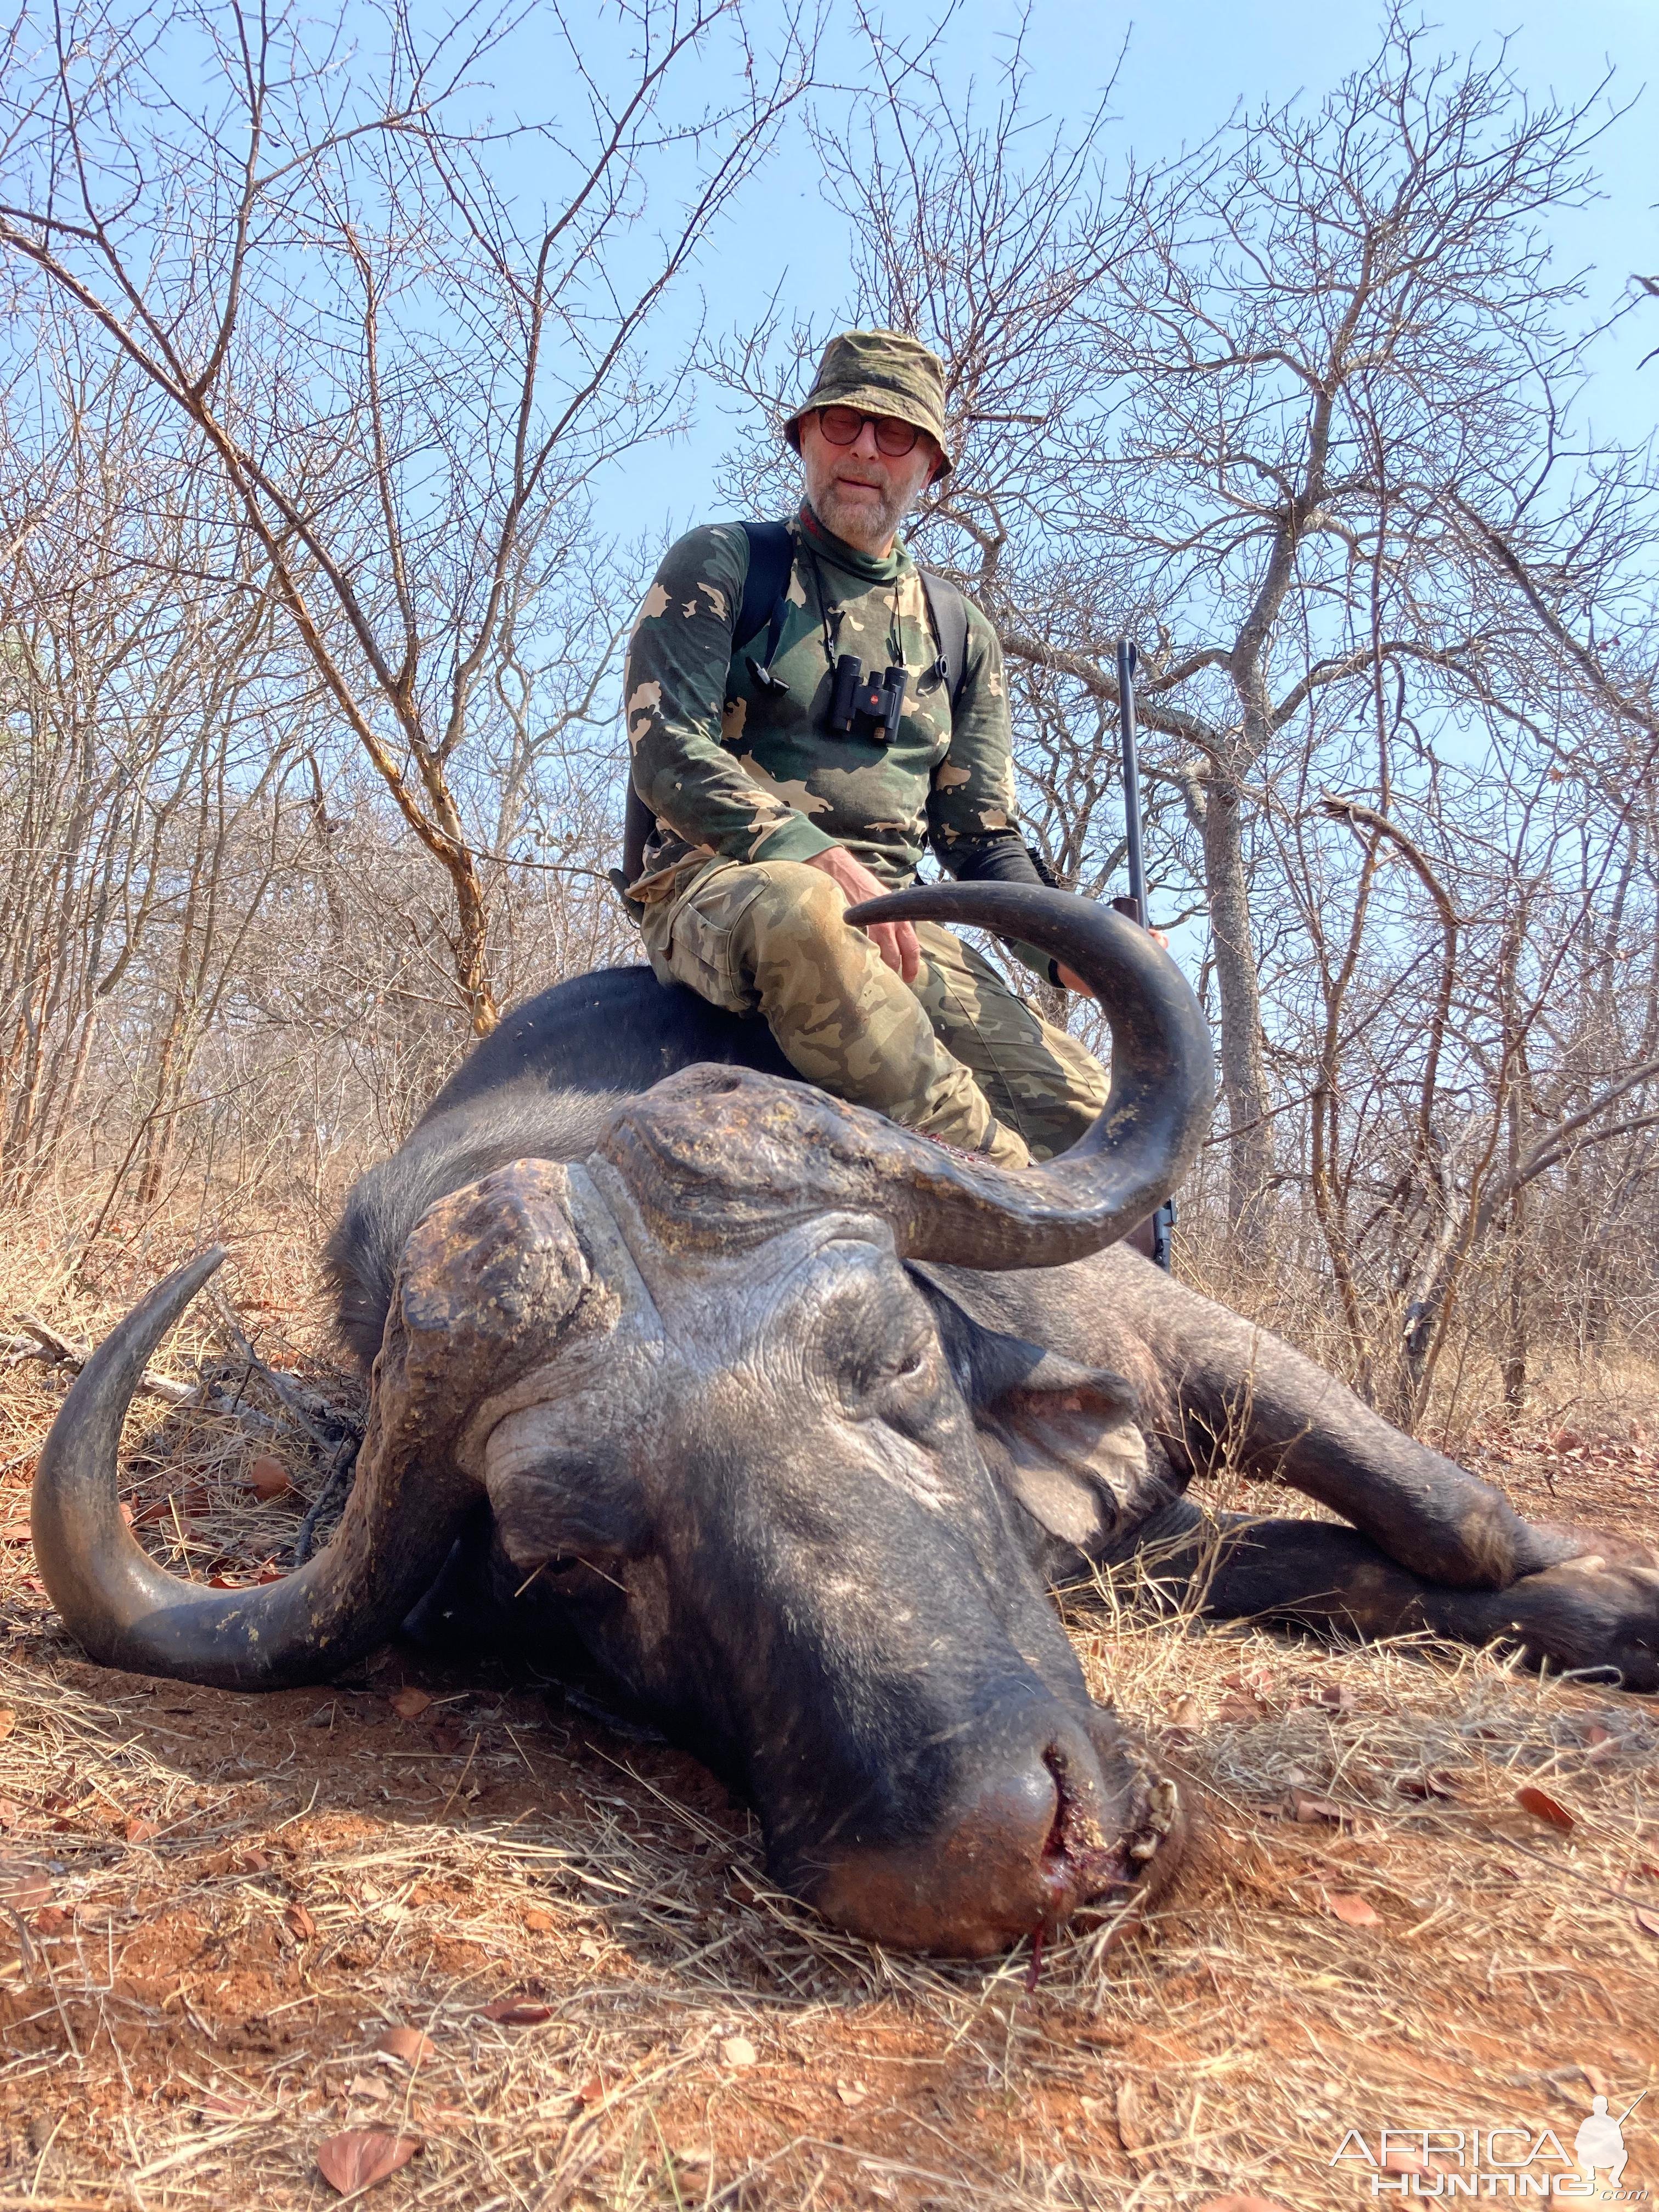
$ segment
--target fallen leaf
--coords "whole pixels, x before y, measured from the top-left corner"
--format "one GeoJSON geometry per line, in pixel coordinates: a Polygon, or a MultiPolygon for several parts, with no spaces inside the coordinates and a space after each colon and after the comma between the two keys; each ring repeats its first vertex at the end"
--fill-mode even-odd
{"type": "MultiPolygon", "coordinates": [[[[1311,1694],[1310,1702],[1328,1710],[1342,1712],[1354,1711],[1358,1702],[1355,1692],[1348,1685],[1327,1685],[1318,1688],[1311,1694]]],[[[1246,2202],[1249,2200],[1240,2199],[1237,2202],[1246,2202]]]]}
{"type": "Polygon", "coordinates": [[[40,1936],[52,1936],[62,1933],[70,1926],[70,1915],[56,1906],[47,1905],[35,1914],[32,1924],[33,1931],[40,1936]]]}
{"type": "Polygon", "coordinates": [[[313,1915],[304,1904],[296,1900],[289,1904],[284,1914],[285,1923],[298,1940],[308,1942],[317,1936],[317,1924],[313,1915]]]}
{"type": "Polygon", "coordinates": [[[592,1937],[586,1937],[578,1945],[579,1955],[588,1961],[597,1960],[602,1956],[600,1945],[592,1937]]]}
{"type": "Polygon", "coordinates": [[[1455,1799],[1458,1794],[1454,1776],[1443,1770],[1402,1775],[1396,1778],[1394,1787],[1399,1794],[1423,1800],[1439,1799],[1455,1799]]]}
{"type": "Polygon", "coordinates": [[[250,2109],[248,2100],[218,2091],[204,2093],[199,2100],[199,2109],[205,2113],[225,2117],[240,2117],[250,2109]]]}
{"type": "Polygon", "coordinates": [[[482,2016],[501,2025],[524,2026],[540,2024],[552,2018],[553,2013],[551,2006],[524,1999],[501,1998],[482,2008],[482,2016]]]}
{"type": "Polygon", "coordinates": [[[1261,1668],[1248,1669],[1242,1668],[1233,1670],[1222,1677],[1222,1687],[1241,1692],[1258,1701],[1272,1688],[1272,1677],[1267,1670],[1261,1668]]]}
{"type": "Polygon", "coordinates": [[[556,1924],[553,1916],[544,1909],[533,1906],[526,1909],[521,1915],[522,1924],[528,1932],[540,1934],[551,1932],[556,1924]]]}
{"type": "Polygon", "coordinates": [[[322,2175],[342,2197],[370,2186],[404,2166],[422,2146],[418,2135],[394,2134],[376,2129],[347,2130],[328,2137],[317,2147],[316,2160],[322,2175]]]}
{"type": "Polygon", "coordinates": [[[738,2069],[750,2067],[757,2063],[758,2053],[753,2043],[746,2037],[738,2035],[724,2039],[720,2047],[722,2062],[729,2067],[738,2069]]]}
{"type": "Polygon", "coordinates": [[[346,2095],[350,2099],[378,2104],[386,2103],[394,2094],[392,2085],[379,2075],[360,2075],[350,2078],[346,2086],[346,2095]]]}
{"type": "Polygon", "coordinates": [[[295,1489],[289,1471],[281,1461],[271,1455],[263,1455],[254,1459],[248,1467],[246,1480],[259,1502],[266,1503],[279,1499],[295,1489]]]}
{"type": "Polygon", "coordinates": [[[181,1492],[170,1493],[152,1500],[137,1511],[133,1525],[141,1528],[164,1524],[171,1528],[174,1520],[175,1510],[186,1524],[186,1534],[191,1517],[205,1515],[210,1509],[210,1499],[206,1488],[193,1485],[181,1492]]]}
{"type": "Polygon", "coordinates": [[[1346,1818],[1344,1808],[1327,1798],[1308,1794],[1298,1789],[1293,1789],[1291,1794],[1294,1816],[1298,1824],[1311,1825],[1323,1822],[1340,1823],[1346,1818]]]}
{"type": "Polygon", "coordinates": [[[1607,1744],[1615,1740],[1613,1732],[1601,1723],[1593,1723],[1585,1731],[1584,1741],[1587,1745],[1593,1747],[1607,1744]]]}
{"type": "Polygon", "coordinates": [[[270,1859],[264,1851],[255,1848],[250,1848],[234,1855],[230,1862],[232,1870],[243,1875],[252,1875],[267,1870],[270,1865],[270,1859]]]}
{"type": "Polygon", "coordinates": [[[0,1798],[0,1831],[8,1830],[16,1826],[22,1817],[21,1808],[15,1802],[7,1798],[0,1798]]]}
{"type": "Polygon", "coordinates": [[[0,1741],[4,1741],[13,1734],[15,1727],[15,1716],[14,1711],[9,1709],[0,1708],[0,1741]]]}
{"type": "Polygon", "coordinates": [[[1351,1893],[1334,1893],[1328,1897],[1328,1907],[1333,1915],[1346,1924],[1356,1927],[1380,1924],[1380,1916],[1364,1899],[1351,1893]]]}
{"type": "Polygon", "coordinates": [[[31,1524],[26,1519],[6,1523],[3,1528],[0,1528],[0,1542],[9,1544],[27,1543],[32,1540],[31,1524]]]}
{"type": "Polygon", "coordinates": [[[132,1525],[134,1515],[132,1506],[125,1500],[119,1503],[118,1510],[125,1523],[129,1527],[132,1525]]]}
{"type": "Polygon", "coordinates": [[[1230,2194],[1206,2201],[1196,2209],[1196,2212],[1287,2212],[1280,2202],[1254,2194],[1230,2194]]]}
{"type": "Polygon", "coordinates": [[[452,1755],[459,1751],[465,1740],[463,1731],[451,1723],[441,1723],[431,1730],[431,1741],[434,1749],[442,1755],[452,1755]]]}
{"type": "Polygon", "coordinates": [[[153,1840],[160,1832],[159,1825],[154,1820],[141,1815],[135,1814],[128,1817],[124,1825],[123,1833],[125,1842],[133,1844],[141,1844],[153,1840]]]}
{"type": "Polygon", "coordinates": [[[869,2094],[867,2086],[861,2082],[851,2082],[838,2080],[836,2084],[836,2094],[842,2103],[854,2108],[866,2101],[869,2094]]]}
{"type": "Polygon", "coordinates": [[[375,2051],[387,2054],[415,2068],[434,2055],[435,2045],[425,2033],[411,2027],[399,2025],[386,2029],[376,2040],[373,2047],[375,2051]]]}
{"type": "Polygon", "coordinates": [[[604,2096],[604,2086],[600,2076],[595,2075],[591,2076],[581,2085],[577,2093],[579,2101],[585,2106],[591,2107],[598,2104],[604,2096]]]}
{"type": "Polygon", "coordinates": [[[1217,1709],[1217,1718],[1224,1722],[1251,1723],[1266,1717],[1268,1708],[1256,1698],[1231,1696],[1223,1699],[1217,1709]]]}
{"type": "Polygon", "coordinates": [[[1197,1699],[1190,1696],[1184,1696],[1178,1700],[1170,1717],[1175,1726],[1193,1727],[1201,1719],[1201,1709],[1197,1699]]]}
{"type": "Polygon", "coordinates": [[[416,1718],[434,1702],[430,1694],[414,1686],[405,1686],[392,1699],[392,1709],[403,1718],[411,1720],[416,1718]]]}
{"type": "Polygon", "coordinates": [[[1516,1793],[1516,1802],[1534,1817],[1564,1832],[1570,1831],[1575,1825],[1574,1815],[1555,1799],[1537,1786],[1529,1784],[1522,1787],[1516,1793]]]}
{"type": "Polygon", "coordinates": [[[49,1875],[38,1867],[14,1863],[0,1864],[0,1900],[22,1910],[46,1904],[52,1896],[52,1886],[49,1875]]]}
{"type": "Polygon", "coordinates": [[[690,2168],[700,2168],[712,2166],[712,2153],[705,2147],[695,2145],[672,2146],[670,2155],[677,2164],[690,2168]]]}
{"type": "Polygon", "coordinates": [[[1633,1917],[1638,1926],[1650,1936],[1659,1939],[1659,1912],[1645,1907],[1635,1907],[1633,1912],[1633,1917]]]}

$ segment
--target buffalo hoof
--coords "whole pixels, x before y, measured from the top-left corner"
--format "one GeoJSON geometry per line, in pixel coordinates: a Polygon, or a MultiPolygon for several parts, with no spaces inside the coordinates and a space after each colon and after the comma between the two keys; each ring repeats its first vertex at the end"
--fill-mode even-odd
{"type": "Polygon", "coordinates": [[[1618,1565],[1614,1554],[1632,1548],[1607,1539],[1607,1547],[1520,1579],[1492,1600],[1499,1638],[1521,1644],[1530,1660],[1560,1671],[1599,1673],[1632,1691],[1659,1692],[1659,1571],[1646,1564],[1618,1565]]]}

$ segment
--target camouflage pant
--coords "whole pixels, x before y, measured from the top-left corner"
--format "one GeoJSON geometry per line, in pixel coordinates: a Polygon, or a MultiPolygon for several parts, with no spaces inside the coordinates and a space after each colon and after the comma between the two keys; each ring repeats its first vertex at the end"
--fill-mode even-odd
{"type": "Polygon", "coordinates": [[[641,921],[646,947],[659,978],[686,984],[729,1012],[763,1013],[783,1054],[806,1080],[929,1134],[1013,1166],[1066,1149],[1097,1115],[1107,1090],[1105,1075],[1091,1054],[1018,999],[987,961],[939,926],[915,924],[924,965],[909,987],[884,963],[867,934],[845,923],[843,895],[827,874],[798,861],[740,863],[720,860],[679,869],[645,886],[641,921]]]}

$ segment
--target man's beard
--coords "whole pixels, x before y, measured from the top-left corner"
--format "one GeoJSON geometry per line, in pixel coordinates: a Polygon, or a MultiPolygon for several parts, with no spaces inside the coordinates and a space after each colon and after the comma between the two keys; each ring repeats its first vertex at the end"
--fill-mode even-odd
{"type": "Polygon", "coordinates": [[[819,520],[834,535],[855,546],[884,546],[896,533],[905,512],[902,498],[893,492],[883,493],[878,485],[864,488],[875,493],[879,506],[860,500],[848,500],[842,480],[831,475],[811,500],[819,520]]]}

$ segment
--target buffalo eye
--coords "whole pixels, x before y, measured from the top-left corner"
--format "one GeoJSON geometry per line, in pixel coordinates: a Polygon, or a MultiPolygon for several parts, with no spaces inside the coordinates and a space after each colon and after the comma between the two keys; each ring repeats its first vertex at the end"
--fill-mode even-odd
{"type": "Polygon", "coordinates": [[[896,1328],[885,1326],[899,1317],[890,1315],[872,1316],[866,1328],[842,1334],[841,1343],[828,1347],[838,1393],[849,1411],[866,1417],[878,1417],[901,1409],[905,1404],[933,1399],[944,1378],[944,1364],[937,1338],[923,1316],[920,1328],[908,1314],[896,1328]]]}
{"type": "Polygon", "coordinates": [[[854,1419],[907,1419],[933,1405],[949,1381],[945,1361],[931,1310],[908,1278],[891,1261],[856,1248],[838,1247],[827,1255],[809,1297],[793,1309],[793,1326],[808,1338],[808,1366],[816,1368],[830,1396],[854,1419]]]}
{"type": "Polygon", "coordinates": [[[626,1597],[628,1593],[623,1577],[625,1563],[619,1553],[607,1557],[594,1551],[580,1554],[560,1554],[549,1559],[532,1579],[562,1596],[602,1600],[608,1595],[626,1597]]]}

